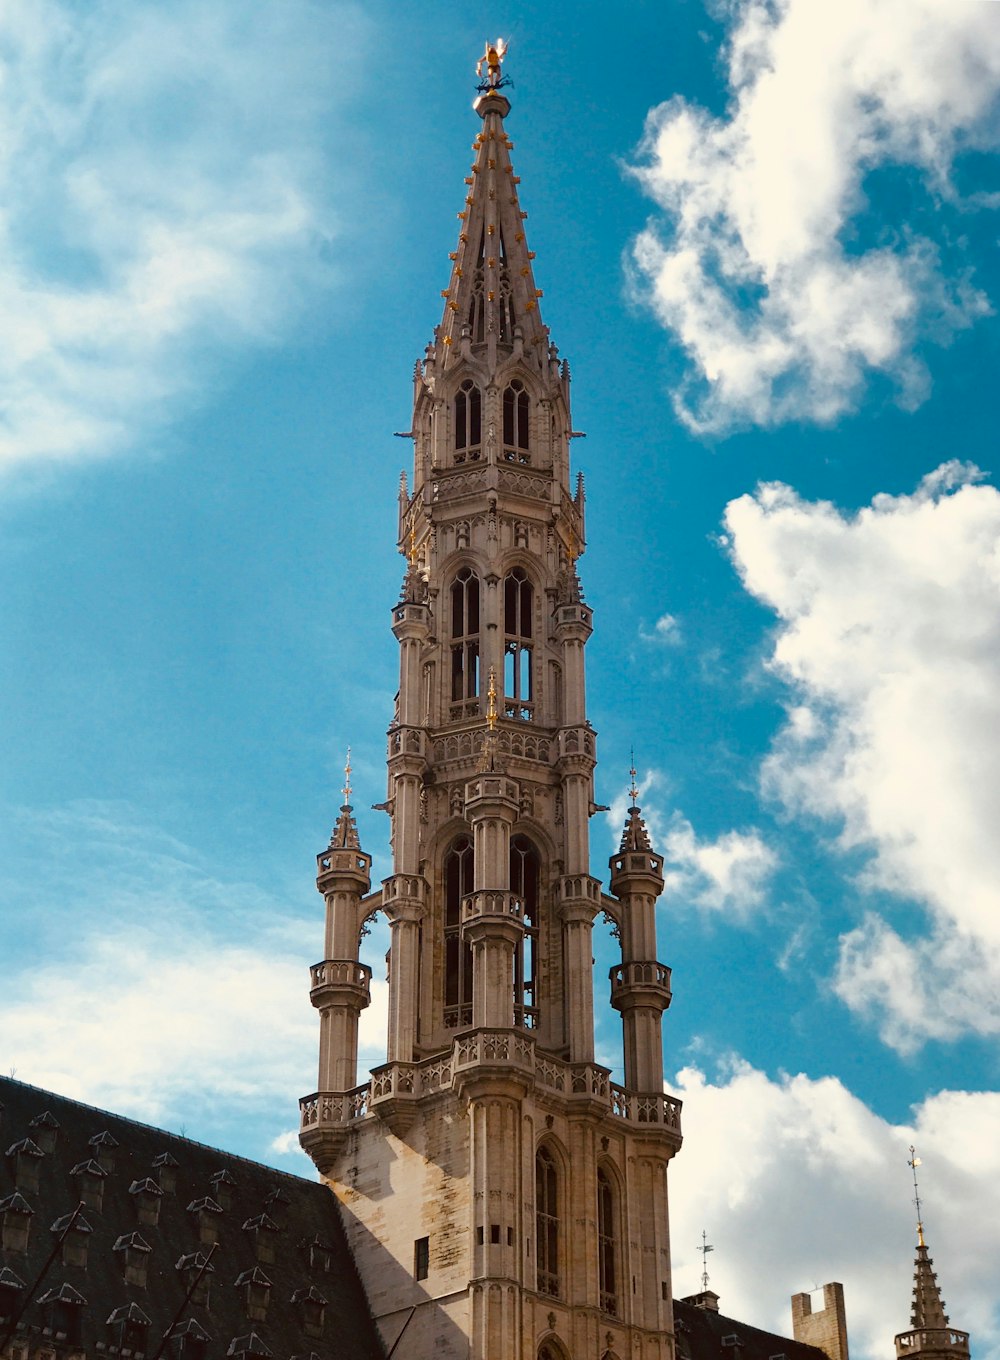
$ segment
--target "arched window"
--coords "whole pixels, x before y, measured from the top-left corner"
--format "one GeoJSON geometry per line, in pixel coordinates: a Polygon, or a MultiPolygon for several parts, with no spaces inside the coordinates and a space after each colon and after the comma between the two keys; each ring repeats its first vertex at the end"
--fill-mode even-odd
{"type": "Polygon", "coordinates": [[[559,1229],[558,1174],[556,1163],[550,1150],[543,1145],[536,1154],[535,1174],[536,1246],[536,1288],[541,1293],[558,1296],[560,1292],[559,1273],[559,1229]]]}
{"type": "Polygon", "coordinates": [[[482,403],[480,390],[471,379],[467,379],[461,385],[454,397],[455,463],[462,463],[467,460],[476,461],[481,457],[482,431],[482,403]]]}
{"type": "Polygon", "coordinates": [[[513,379],[504,391],[502,400],[503,446],[504,460],[511,462],[529,463],[529,437],[529,397],[520,379],[513,379]]]}
{"type": "Polygon", "coordinates": [[[518,566],[507,575],[504,582],[504,616],[505,650],[504,712],[506,716],[530,721],[533,713],[533,672],[532,659],[533,609],[533,588],[524,570],[518,566]]]}
{"type": "Polygon", "coordinates": [[[480,606],[480,583],[472,568],[466,567],[459,571],[451,587],[451,683],[452,717],[477,714],[479,709],[478,698],[480,690],[479,658],[480,606]]]}
{"type": "Polygon", "coordinates": [[[538,1360],[565,1360],[565,1353],[561,1347],[557,1347],[556,1344],[550,1341],[546,1341],[542,1343],[538,1352],[538,1360]]]}
{"type": "Polygon", "coordinates": [[[601,1310],[614,1316],[619,1316],[619,1306],[617,1276],[617,1241],[616,1222],[617,1208],[615,1191],[610,1176],[602,1166],[597,1170],[599,1298],[601,1310]]]}
{"type": "Polygon", "coordinates": [[[510,839],[510,890],[520,901],[524,933],[515,953],[514,1000],[515,1024],[527,1028],[536,1028],[538,1021],[536,982],[538,931],[539,856],[530,840],[521,834],[510,839]]]}
{"type": "Polygon", "coordinates": [[[461,906],[463,897],[472,892],[474,863],[472,841],[467,835],[456,840],[446,856],[444,865],[445,893],[444,943],[445,947],[444,1010],[444,1023],[449,1029],[472,1024],[472,1012],[473,963],[471,947],[461,939],[461,906]]]}

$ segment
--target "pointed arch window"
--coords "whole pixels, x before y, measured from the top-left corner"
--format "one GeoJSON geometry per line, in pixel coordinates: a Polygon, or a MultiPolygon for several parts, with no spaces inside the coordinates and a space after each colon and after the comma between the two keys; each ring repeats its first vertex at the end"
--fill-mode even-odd
{"type": "Polygon", "coordinates": [[[559,1181],[557,1165],[551,1150],[543,1145],[536,1153],[535,1176],[536,1244],[536,1285],[538,1292],[554,1296],[560,1295],[559,1266],[559,1205],[558,1201],[559,1181]]]}
{"type": "Polygon", "coordinates": [[[510,890],[520,901],[524,932],[515,952],[514,1003],[515,1024],[528,1029],[538,1028],[538,1012],[536,991],[537,983],[538,909],[540,865],[538,852],[527,836],[517,835],[512,838],[510,846],[510,890]]]}
{"type": "Polygon", "coordinates": [[[482,399],[480,390],[470,378],[461,384],[454,397],[454,424],[455,446],[454,460],[456,464],[477,460],[481,457],[482,435],[482,399]]]}
{"type": "Polygon", "coordinates": [[[599,1167],[597,1172],[599,1300],[601,1310],[614,1316],[619,1316],[619,1302],[617,1278],[617,1198],[610,1176],[605,1168],[599,1167]]]}
{"type": "Polygon", "coordinates": [[[464,567],[458,573],[450,590],[451,620],[451,683],[452,717],[473,716],[479,712],[480,672],[479,634],[480,630],[480,582],[470,567],[464,567]]]}
{"type": "Polygon", "coordinates": [[[473,845],[469,836],[461,836],[453,844],[445,858],[444,867],[445,891],[444,945],[445,961],[444,994],[444,1022],[446,1027],[455,1028],[472,1025],[472,1002],[473,964],[471,947],[461,938],[461,907],[463,898],[473,891],[474,867],[473,845]]]}
{"type": "Polygon", "coordinates": [[[530,462],[529,409],[529,397],[521,380],[514,378],[504,391],[502,401],[503,453],[505,461],[526,464],[530,462]]]}
{"type": "Polygon", "coordinates": [[[519,567],[509,572],[504,581],[504,617],[505,649],[504,712],[507,717],[530,721],[533,715],[534,689],[532,640],[533,630],[533,587],[524,570],[519,567]]]}

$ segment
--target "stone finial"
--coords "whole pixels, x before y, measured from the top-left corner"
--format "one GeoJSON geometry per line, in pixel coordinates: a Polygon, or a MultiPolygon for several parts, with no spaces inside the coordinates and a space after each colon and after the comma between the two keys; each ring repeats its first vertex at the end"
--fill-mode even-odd
{"type": "Polygon", "coordinates": [[[648,851],[652,849],[647,829],[641,815],[641,810],[638,803],[637,773],[633,761],[630,771],[630,784],[629,791],[630,803],[620,845],[620,853],[637,850],[648,851]]]}
{"type": "Polygon", "coordinates": [[[335,849],[360,849],[360,841],[350,799],[352,791],[350,779],[352,771],[351,760],[351,750],[348,746],[345,767],[345,782],[342,792],[344,801],[340,808],[340,813],[331,834],[329,847],[335,849]]]}

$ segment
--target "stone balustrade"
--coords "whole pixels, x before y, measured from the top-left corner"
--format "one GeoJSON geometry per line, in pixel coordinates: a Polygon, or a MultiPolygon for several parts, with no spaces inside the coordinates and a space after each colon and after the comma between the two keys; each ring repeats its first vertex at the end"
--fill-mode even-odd
{"type": "Polygon", "coordinates": [[[594,1063],[567,1063],[550,1055],[537,1053],[533,1036],[514,1029],[476,1029],[456,1036],[451,1053],[416,1062],[391,1062],[373,1070],[371,1082],[344,1093],[319,1092],[300,1100],[301,1130],[347,1128],[355,1120],[379,1113],[379,1106],[395,1109],[435,1093],[451,1090],[456,1075],[483,1066],[503,1065],[532,1076],[538,1086],[572,1099],[576,1097],[606,1105],[608,1114],[633,1126],[658,1126],[680,1134],[681,1101],[663,1093],[634,1093],[611,1082],[608,1070],[594,1063]]]}
{"type": "Polygon", "coordinates": [[[617,1117],[634,1124],[649,1124],[660,1125],[680,1132],[681,1101],[664,1093],[636,1093],[611,1083],[611,1113],[617,1117]]]}
{"type": "Polygon", "coordinates": [[[313,1005],[319,1009],[346,1004],[359,1010],[367,1007],[370,1001],[371,968],[354,960],[323,960],[311,967],[310,972],[311,981],[310,998],[313,1005]]]}
{"type": "Polygon", "coordinates": [[[368,990],[372,973],[371,967],[356,961],[346,960],[325,960],[310,967],[311,987],[330,986],[350,986],[368,990]]]}
{"type": "Polygon", "coordinates": [[[915,1329],[895,1336],[896,1357],[904,1357],[921,1353],[936,1354],[950,1352],[958,1356],[969,1356],[969,1333],[949,1327],[942,1329],[915,1329]]]}
{"type": "Polygon", "coordinates": [[[656,961],[633,961],[611,967],[610,975],[612,995],[625,988],[651,988],[670,993],[671,973],[670,968],[656,961]]]}
{"type": "Polygon", "coordinates": [[[462,901],[462,915],[465,920],[480,916],[501,916],[521,920],[523,907],[522,901],[515,894],[508,891],[490,890],[481,890],[468,895],[462,901]]]}
{"type": "Polygon", "coordinates": [[[303,1132],[326,1127],[339,1128],[345,1127],[355,1120],[363,1118],[369,1114],[370,1084],[366,1084],[345,1092],[317,1092],[300,1099],[300,1128],[303,1132]]]}

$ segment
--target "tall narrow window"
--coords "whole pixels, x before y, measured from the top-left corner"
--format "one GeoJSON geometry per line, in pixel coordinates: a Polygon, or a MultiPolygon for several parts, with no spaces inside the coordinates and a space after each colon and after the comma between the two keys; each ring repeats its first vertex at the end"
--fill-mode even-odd
{"type": "Polygon", "coordinates": [[[536,983],[538,933],[539,856],[531,842],[522,834],[512,838],[510,848],[510,891],[519,899],[524,932],[515,954],[514,999],[515,1024],[527,1028],[537,1028],[538,1018],[536,983]]]}
{"type": "Polygon", "coordinates": [[[469,310],[467,318],[468,334],[473,343],[482,343],[485,338],[486,323],[485,272],[486,261],[485,246],[485,233],[480,233],[476,267],[473,273],[469,310]]]}
{"type": "Polygon", "coordinates": [[[502,400],[504,457],[507,462],[529,463],[529,397],[520,379],[513,379],[504,391],[502,400]]]}
{"type": "Polygon", "coordinates": [[[461,384],[454,399],[455,462],[476,461],[481,457],[482,432],[482,403],[480,390],[472,380],[468,379],[461,384]]]}
{"type": "Polygon", "coordinates": [[[504,711],[506,716],[530,721],[533,714],[533,661],[531,640],[533,631],[533,588],[523,568],[516,568],[507,575],[504,582],[505,658],[504,711]]]}
{"type": "Polygon", "coordinates": [[[461,939],[461,906],[463,897],[473,891],[473,846],[468,836],[462,836],[454,843],[445,860],[445,918],[444,925],[445,971],[444,1024],[450,1028],[472,1025],[472,990],[473,968],[471,947],[461,939]]]}
{"type": "Polygon", "coordinates": [[[452,717],[477,715],[479,709],[478,697],[480,690],[479,662],[480,594],[479,580],[471,568],[466,567],[459,572],[451,588],[451,625],[452,717]]]}
{"type": "Polygon", "coordinates": [[[598,1168],[597,1177],[598,1212],[598,1240],[599,1296],[601,1310],[615,1316],[619,1316],[616,1261],[616,1196],[609,1176],[604,1168],[598,1168]]]}
{"type": "Polygon", "coordinates": [[[543,1146],[536,1155],[536,1287],[540,1293],[558,1296],[560,1292],[558,1255],[559,1235],[558,1192],[558,1175],[555,1160],[550,1150],[543,1146]]]}

